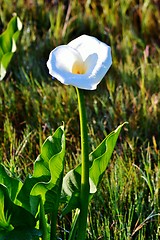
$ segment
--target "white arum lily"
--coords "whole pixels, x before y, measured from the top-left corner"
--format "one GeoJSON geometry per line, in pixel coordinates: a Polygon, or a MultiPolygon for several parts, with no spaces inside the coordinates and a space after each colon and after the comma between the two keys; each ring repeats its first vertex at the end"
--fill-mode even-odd
{"type": "Polygon", "coordinates": [[[72,85],[81,89],[91,90],[95,90],[102,79],[112,64],[111,49],[109,46],[95,38],[87,35],[83,35],[73,40],[66,45],[62,45],[56,48],[50,53],[48,63],[47,61],[47,66],[49,70],[50,75],[58,80],[62,83],[68,85],[72,85]]]}

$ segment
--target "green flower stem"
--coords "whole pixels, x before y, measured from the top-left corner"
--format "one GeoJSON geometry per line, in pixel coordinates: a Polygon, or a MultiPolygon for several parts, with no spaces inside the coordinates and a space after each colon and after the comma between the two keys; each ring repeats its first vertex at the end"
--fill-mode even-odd
{"type": "Polygon", "coordinates": [[[77,240],[84,240],[86,235],[87,219],[88,210],[89,194],[89,163],[88,144],[88,133],[86,116],[85,103],[84,99],[83,90],[76,88],[78,99],[79,115],[80,119],[80,123],[81,143],[81,158],[82,163],[81,182],[80,202],[80,212],[79,219],[78,236],[77,240]]]}

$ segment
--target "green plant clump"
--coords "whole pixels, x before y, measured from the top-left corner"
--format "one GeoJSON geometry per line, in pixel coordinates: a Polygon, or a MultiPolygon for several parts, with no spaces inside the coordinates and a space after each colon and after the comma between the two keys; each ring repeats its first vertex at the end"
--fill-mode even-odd
{"type": "MultiPolygon", "coordinates": [[[[49,53],[53,48],[61,44],[65,44],[80,35],[85,34],[94,36],[111,46],[113,63],[109,72],[98,87],[97,91],[85,91],[85,101],[87,110],[89,147],[90,152],[95,152],[99,143],[109,135],[120,124],[127,122],[120,134],[115,148],[102,180],[98,185],[98,189],[90,199],[86,240],[98,239],[131,240],[158,240],[160,235],[159,183],[160,171],[160,73],[159,69],[160,63],[160,44],[159,1],[118,0],[114,1],[81,1],[75,0],[71,1],[17,0],[19,1],[1,0],[0,9],[0,33],[4,33],[12,17],[16,13],[24,26],[16,42],[17,49],[6,68],[7,72],[0,84],[0,198],[0,239],[28,239],[47,239],[52,215],[49,211],[54,208],[53,203],[59,204],[56,200],[62,201],[57,213],[58,221],[55,231],[59,239],[68,239],[71,227],[72,213],[76,214],[75,210],[70,211],[71,200],[78,206],[76,194],[70,198],[65,193],[65,186],[60,182],[54,182],[57,176],[52,176],[51,172],[52,164],[48,166],[47,156],[42,156],[42,151],[48,138],[53,143],[54,136],[58,135],[58,143],[54,147],[58,149],[53,154],[62,154],[62,139],[65,132],[66,149],[64,170],[59,164],[59,177],[63,173],[69,180],[76,176],[76,172],[66,175],[71,169],[75,169],[81,163],[77,99],[75,89],[71,86],[62,85],[50,77],[46,65],[49,53]],[[62,185],[64,192],[64,199],[55,187],[62,185]],[[43,190],[40,198],[39,189],[43,190]],[[63,121],[65,126],[60,127],[63,121]],[[66,201],[68,205],[64,208],[66,201]]],[[[74,189],[69,189],[71,195],[74,189]]],[[[93,183],[93,193],[95,188],[93,183]]]]}

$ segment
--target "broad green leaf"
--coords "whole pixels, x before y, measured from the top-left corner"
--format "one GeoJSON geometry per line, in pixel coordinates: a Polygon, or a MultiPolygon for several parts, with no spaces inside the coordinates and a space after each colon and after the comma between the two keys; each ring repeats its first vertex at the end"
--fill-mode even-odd
{"type": "Polygon", "coordinates": [[[22,29],[22,24],[20,20],[17,16],[14,16],[10,21],[8,24],[7,28],[0,36],[0,80],[1,80],[5,77],[7,68],[10,62],[14,52],[16,51],[16,42],[18,39],[20,32],[22,29]]]}
{"type": "Polygon", "coordinates": [[[0,220],[1,218],[2,222],[0,222],[0,229],[6,230],[6,222],[8,225],[7,227],[11,227],[11,226],[15,228],[26,227],[31,227],[31,228],[35,227],[36,221],[33,215],[20,206],[17,205],[13,203],[14,202],[10,199],[8,189],[2,184],[0,184],[0,191],[1,203],[0,216],[0,220]]]}
{"type": "Polygon", "coordinates": [[[78,208],[80,203],[79,198],[80,194],[81,180],[81,175],[74,170],[76,169],[72,169],[67,173],[63,179],[62,191],[61,196],[61,202],[66,203],[66,202],[68,203],[65,207],[62,212],[62,215],[64,215],[71,211],[73,209],[78,208]]]}
{"type": "MultiPolygon", "coordinates": [[[[62,212],[62,215],[64,215],[71,211],[72,209],[79,208],[80,206],[80,201],[79,199],[80,195],[81,181],[81,177],[80,173],[76,172],[77,168],[75,168],[67,173],[63,179],[63,185],[62,189],[61,202],[68,202],[68,203],[65,207],[62,212]]],[[[90,179],[89,178],[90,186],[90,194],[94,194],[97,190],[97,189],[92,180],[90,179]]]]}
{"type": "Polygon", "coordinates": [[[6,70],[12,58],[13,54],[13,52],[8,52],[4,54],[3,55],[1,59],[1,75],[4,73],[2,72],[6,73],[6,70]]]}
{"type": "MultiPolygon", "coordinates": [[[[45,175],[44,177],[36,178],[31,177],[33,176],[28,176],[25,180],[21,189],[17,197],[20,202],[22,203],[22,208],[23,206],[26,210],[30,211],[34,216],[36,214],[35,209],[39,208],[38,207],[39,202],[39,198],[35,199],[36,198],[32,199],[32,200],[35,210],[34,208],[34,212],[32,212],[30,201],[31,200],[30,198],[30,194],[31,190],[35,184],[39,181],[45,181],[45,175]]],[[[48,178],[47,179],[48,181],[48,178]]]]}
{"type": "Polygon", "coordinates": [[[55,208],[57,208],[61,191],[61,187],[62,183],[64,166],[65,146],[65,140],[64,131],[62,127],[59,127],[52,138],[50,137],[47,142],[45,142],[42,148],[41,159],[36,162],[33,177],[40,177],[43,172],[43,171],[50,176],[50,180],[47,182],[39,182],[33,187],[31,192],[31,196],[36,196],[41,195],[42,200],[44,204],[45,210],[47,212],[53,212],[55,208]]]}
{"type": "Polygon", "coordinates": [[[9,231],[13,229],[13,228],[10,224],[10,220],[9,216],[7,219],[5,212],[5,201],[4,201],[5,199],[3,191],[0,190],[0,232],[3,231],[7,231],[7,230],[9,231]]]}
{"type": "MultiPolygon", "coordinates": [[[[94,151],[90,153],[89,158],[90,163],[89,174],[90,179],[92,180],[96,187],[100,182],[102,177],[107,168],[111,157],[113,152],[119,135],[122,128],[126,122],[117,127],[117,129],[111,132],[99,145],[94,151]]],[[[77,166],[75,170],[80,174],[81,174],[81,164],[78,166],[77,166]]]]}
{"type": "Polygon", "coordinates": [[[15,43],[17,40],[19,36],[20,32],[22,29],[22,24],[19,18],[20,17],[14,16],[10,21],[8,24],[7,28],[0,36],[0,45],[3,52],[4,53],[11,52],[15,52],[16,48],[15,43]]]}
{"type": "Polygon", "coordinates": [[[22,186],[22,182],[17,179],[14,178],[9,176],[6,171],[5,167],[1,164],[0,165],[0,184],[3,184],[8,189],[9,195],[12,201],[14,202],[16,199],[17,195],[20,190],[22,186]]]}
{"type": "Polygon", "coordinates": [[[62,151],[62,147],[64,147],[65,142],[64,135],[64,131],[63,127],[59,127],[55,132],[53,136],[49,136],[46,140],[42,146],[41,154],[40,155],[37,159],[34,166],[34,170],[33,177],[38,178],[36,177],[40,177],[44,175],[48,176],[52,176],[51,175],[49,167],[49,160],[54,156],[62,151]]]}
{"type": "MultiPolygon", "coordinates": [[[[89,157],[90,163],[89,175],[90,179],[89,178],[90,184],[90,199],[91,199],[94,193],[95,193],[105,171],[108,165],[116,143],[121,129],[125,123],[121,125],[116,129],[116,130],[110,133],[94,151],[90,153],[89,157]]],[[[63,180],[62,191],[62,193],[61,198],[62,202],[66,202],[67,204],[63,210],[62,213],[64,215],[73,209],[78,208],[79,208],[80,187],[81,171],[81,164],[79,164],[76,168],[67,173],[63,180]]]]}
{"type": "Polygon", "coordinates": [[[1,59],[0,70],[0,80],[1,80],[5,77],[7,70],[8,65],[10,62],[12,58],[13,54],[12,52],[7,52],[9,53],[4,54],[1,59]]]}
{"type": "Polygon", "coordinates": [[[80,208],[80,192],[73,192],[71,196],[67,198],[69,199],[64,202],[67,203],[62,211],[62,216],[64,216],[68,213],[72,211],[73,209],[80,208]]]}
{"type": "Polygon", "coordinates": [[[90,155],[90,160],[92,163],[92,164],[89,170],[89,175],[92,180],[96,186],[98,186],[105,171],[108,166],[109,162],[116,144],[117,140],[121,130],[125,123],[121,124],[116,130],[110,133],[102,142],[90,155]]]}
{"type": "Polygon", "coordinates": [[[65,141],[64,128],[60,126],[56,131],[53,136],[48,137],[42,146],[41,153],[35,162],[33,176],[27,177],[21,190],[17,198],[22,202],[22,206],[23,206],[27,209],[33,213],[33,212],[37,202],[37,208],[39,201],[39,194],[42,198],[43,202],[45,205],[45,209],[48,213],[48,211],[53,210],[53,206],[57,200],[57,193],[59,196],[61,189],[61,184],[64,165],[65,145],[65,141]]]}

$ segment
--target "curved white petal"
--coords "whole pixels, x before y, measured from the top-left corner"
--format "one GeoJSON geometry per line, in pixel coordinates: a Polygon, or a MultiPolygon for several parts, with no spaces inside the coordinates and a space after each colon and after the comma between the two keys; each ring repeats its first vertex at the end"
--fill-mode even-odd
{"type": "Polygon", "coordinates": [[[81,56],[79,53],[79,52],[67,45],[62,45],[56,48],[50,53],[48,62],[47,63],[47,67],[49,68],[49,72],[53,77],[54,75],[54,73],[58,71],[71,72],[72,74],[73,70],[73,66],[74,67],[76,63],[80,65],[83,65],[83,61],[81,56]]]}
{"type": "Polygon", "coordinates": [[[58,79],[62,83],[72,85],[82,89],[93,90],[97,88],[97,86],[104,76],[112,64],[111,51],[110,47],[104,43],[95,38],[86,35],[82,35],[69,43],[68,45],[63,45],[54,49],[50,54],[49,59],[47,65],[49,69],[49,73],[54,77],[58,79]]]}
{"type": "Polygon", "coordinates": [[[97,39],[97,38],[86,35],[83,35],[71,41],[68,45],[77,50],[80,54],[84,62],[86,62],[88,67],[88,71],[90,72],[91,76],[95,76],[96,78],[96,74],[98,74],[97,78],[100,76],[104,77],[105,73],[107,72],[111,65],[112,64],[111,49],[109,46],[102,42],[97,39]],[[95,58],[94,60],[93,56],[96,56],[97,60],[95,64],[95,58]],[[102,71],[101,73],[98,71],[102,71]]]}

